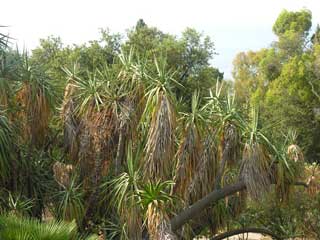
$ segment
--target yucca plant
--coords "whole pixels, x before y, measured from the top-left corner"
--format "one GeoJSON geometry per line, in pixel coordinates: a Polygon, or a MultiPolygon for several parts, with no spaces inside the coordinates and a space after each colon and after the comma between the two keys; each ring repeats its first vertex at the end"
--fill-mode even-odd
{"type": "Polygon", "coordinates": [[[215,183],[218,167],[214,137],[208,134],[203,141],[203,146],[195,172],[194,176],[188,188],[189,196],[190,203],[193,203],[205,196],[210,192],[211,192],[215,183]]]}
{"type": "Polygon", "coordinates": [[[77,162],[78,158],[79,145],[79,141],[78,136],[80,129],[79,130],[80,120],[77,115],[76,108],[76,103],[73,95],[75,91],[74,79],[76,79],[79,72],[77,64],[74,64],[72,70],[66,69],[68,68],[63,68],[63,69],[67,76],[67,84],[65,88],[63,101],[62,106],[60,110],[60,114],[63,126],[64,134],[64,147],[66,151],[67,151],[72,162],[77,162]]]}
{"type": "Polygon", "coordinates": [[[244,180],[248,192],[250,197],[254,199],[259,199],[266,193],[270,190],[272,172],[271,171],[271,167],[272,161],[271,157],[270,152],[274,153],[275,149],[274,145],[271,143],[259,125],[259,118],[258,111],[254,108],[252,108],[251,117],[251,123],[247,124],[243,122],[243,132],[245,141],[242,154],[242,160],[240,172],[240,177],[244,180]]]}
{"type": "Polygon", "coordinates": [[[61,185],[61,188],[54,194],[54,198],[55,202],[51,210],[57,219],[62,220],[68,221],[70,222],[74,220],[80,225],[84,215],[84,198],[82,189],[81,185],[77,183],[76,175],[73,175],[70,181],[69,185],[65,186],[61,185]]]}
{"type": "Polygon", "coordinates": [[[176,239],[175,235],[172,233],[170,228],[168,212],[169,206],[172,206],[175,199],[170,193],[174,182],[170,181],[161,182],[159,181],[155,183],[149,182],[142,187],[139,191],[140,202],[145,210],[147,227],[150,238],[155,240],[170,239],[176,239]]]}
{"type": "Polygon", "coordinates": [[[69,127],[65,128],[69,146],[76,151],[70,155],[80,164],[80,175],[84,182],[84,189],[86,193],[86,202],[88,206],[85,216],[86,219],[91,218],[94,212],[94,204],[98,199],[99,191],[98,187],[102,178],[112,169],[118,174],[123,166],[123,160],[126,153],[126,147],[130,139],[132,139],[135,125],[138,121],[137,113],[137,106],[140,101],[138,92],[134,86],[139,81],[135,77],[135,72],[130,51],[129,57],[123,53],[119,56],[120,62],[112,66],[106,66],[97,70],[93,73],[88,72],[87,78],[77,76],[77,70],[71,71],[65,70],[69,77],[72,89],[72,93],[67,95],[68,103],[71,107],[64,113],[65,125],[70,122],[69,127]]]}
{"type": "Polygon", "coordinates": [[[133,49],[130,49],[129,54],[122,51],[119,55],[119,60],[121,68],[117,77],[116,88],[117,89],[112,98],[114,103],[114,108],[119,111],[118,118],[118,129],[119,137],[115,161],[115,173],[118,174],[121,166],[124,162],[127,146],[130,141],[135,139],[137,135],[137,126],[140,120],[144,107],[144,103],[143,99],[144,95],[144,87],[142,82],[145,77],[144,74],[144,69],[146,65],[142,60],[137,63],[133,61],[134,55],[133,49]]]}
{"type": "Polygon", "coordinates": [[[196,171],[199,164],[201,164],[200,160],[208,160],[200,158],[203,147],[203,142],[202,138],[206,129],[208,122],[208,117],[204,107],[201,107],[200,98],[198,92],[194,92],[192,99],[191,113],[181,113],[182,116],[181,121],[183,124],[184,128],[182,131],[183,136],[176,155],[177,159],[177,164],[175,176],[175,193],[177,194],[185,200],[188,201],[189,190],[188,188],[195,176],[196,171]]]}
{"type": "Polygon", "coordinates": [[[215,188],[219,188],[221,184],[221,180],[224,172],[227,165],[231,166],[238,162],[240,147],[241,139],[241,127],[242,117],[237,106],[235,102],[235,95],[230,93],[229,92],[226,96],[222,96],[223,84],[218,81],[214,93],[211,89],[207,105],[211,115],[213,116],[213,123],[216,128],[216,132],[218,144],[218,160],[220,161],[220,165],[218,170],[216,179],[215,188]]]}
{"type": "Polygon", "coordinates": [[[146,104],[142,119],[143,123],[148,122],[148,132],[145,147],[145,159],[143,164],[144,168],[144,175],[146,179],[159,180],[165,180],[170,178],[170,170],[173,165],[174,145],[174,141],[176,122],[176,116],[174,104],[174,96],[172,93],[172,84],[175,82],[174,77],[174,71],[166,69],[168,68],[165,58],[160,58],[160,60],[155,59],[155,63],[156,71],[153,75],[149,74],[147,85],[146,104]]]}
{"type": "Polygon", "coordinates": [[[51,108],[53,103],[54,97],[54,89],[52,85],[48,76],[44,72],[29,63],[29,58],[26,52],[21,55],[22,61],[22,65],[19,74],[19,80],[21,84],[20,88],[17,93],[16,99],[21,108],[20,115],[25,124],[22,125],[23,135],[24,141],[30,141],[34,145],[40,146],[39,145],[43,144],[48,131],[48,125],[51,112],[51,108]]]}
{"type": "Polygon", "coordinates": [[[17,216],[25,216],[28,214],[30,214],[33,204],[34,204],[32,200],[28,199],[25,199],[25,198],[20,195],[22,194],[13,195],[10,191],[8,194],[8,198],[7,203],[8,201],[7,211],[17,216]]]}
{"type": "Polygon", "coordinates": [[[277,153],[276,156],[278,161],[275,167],[276,172],[275,175],[277,198],[280,202],[288,202],[293,186],[294,182],[303,177],[304,160],[302,151],[296,143],[297,136],[295,131],[289,130],[288,134],[284,136],[284,142],[280,144],[277,149],[277,153]]]}
{"type": "Polygon", "coordinates": [[[71,71],[64,69],[68,76],[69,83],[66,87],[64,103],[62,109],[62,119],[64,119],[66,146],[74,163],[79,163],[80,167],[80,176],[84,182],[84,187],[86,190],[91,189],[93,194],[102,176],[105,175],[112,161],[114,145],[112,141],[117,124],[115,115],[109,104],[107,96],[107,90],[110,86],[110,81],[103,76],[99,70],[92,73],[87,72],[87,79],[76,75],[79,73],[76,67],[71,71]]]}
{"type": "Polygon", "coordinates": [[[98,112],[99,111],[103,102],[105,92],[104,91],[104,85],[107,84],[104,80],[105,79],[100,79],[98,75],[98,72],[87,72],[87,78],[84,79],[80,77],[76,76],[74,76],[72,85],[73,84],[76,92],[74,96],[75,100],[78,104],[77,105],[77,111],[80,115],[85,113],[89,108],[96,108],[98,112]]]}
{"type": "Polygon", "coordinates": [[[132,145],[129,143],[127,151],[127,170],[110,180],[106,182],[101,185],[101,193],[104,197],[104,201],[108,201],[113,204],[109,206],[111,210],[114,206],[119,217],[120,225],[126,226],[119,232],[121,235],[121,239],[140,239],[142,236],[142,214],[141,209],[138,203],[139,202],[139,198],[138,194],[140,182],[142,179],[140,171],[138,167],[138,162],[141,155],[141,151],[133,152],[132,145]]]}

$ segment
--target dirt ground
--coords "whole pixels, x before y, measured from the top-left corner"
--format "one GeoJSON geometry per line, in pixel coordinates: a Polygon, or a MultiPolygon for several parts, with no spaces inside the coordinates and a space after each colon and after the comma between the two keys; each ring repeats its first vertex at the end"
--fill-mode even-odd
{"type": "MultiPolygon", "coordinates": [[[[272,240],[272,238],[264,236],[260,234],[252,233],[248,234],[244,234],[244,235],[242,234],[227,238],[227,239],[232,240],[272,240]]],[[[205,238],[204,238],[200,240],[205,240],[205,238]]]]}
{"type": "MultiPolygon", "coordinates": [[[[242,234],[227,238],[225,239],[232,240],[272,240],[272,238],[267,236],[262,236],[264,235],[253,233],[249,233],[251,234],[244,234],[244,235],[242,234]]],[[[201,240],[206,240],[206,238],[201,238],[203,239],[198,239],[201,240]]],[[[293,240],[298,240],[301,238],[296,238],[293,240]]],[[[311,240],[310,238],[309,240],[311,240]]]]}

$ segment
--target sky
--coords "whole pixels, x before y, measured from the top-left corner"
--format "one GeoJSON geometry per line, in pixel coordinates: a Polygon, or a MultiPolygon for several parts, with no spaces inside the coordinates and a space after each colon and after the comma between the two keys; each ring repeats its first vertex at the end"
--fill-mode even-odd
{"type": "Polygon", "coordinates": [[[215,44],[216,51],[219,55],[215,56],[211,64],[225,73],[225,78],[231,79],[232,61],[238,52],[252,50],[257,50],[263,47],[268,47],[276,38],[272,31],[272,26],[280,12],[284,9],[294,11],[306,8],[312,11],[313,17],[313,28],[320,22],[320,0],[192,0],[89,0],[8,0],[1,3],[0,25],[6,25],[10,27],[6,31],[15,39],[19,47],[25,47],[29,49],[35,48],[39,43],[39,38],[45,38],[50,35],[61,37],[63,42],[67,44],[78,44],[99,38],[99,28],[109,28],[111,32],[125,34],[126,30],[134,26],[138,19],[142,18],[150,26],[154,26],[167,33],[178,35],[188,27],[192,27],[206,35],[210,36],[215,44]]]}

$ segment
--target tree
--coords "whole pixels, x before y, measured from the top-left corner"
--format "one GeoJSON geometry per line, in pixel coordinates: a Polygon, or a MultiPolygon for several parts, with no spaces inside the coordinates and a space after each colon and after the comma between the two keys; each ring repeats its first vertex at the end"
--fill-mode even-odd
{"type": "Polygon", "coordinates": [[[317,97],[318,85],[316,80],[317,70],[317,44],[311,44],[311,38],[309,36],[311,24],[311,12],[307,10],[303,10],[296,12],[289,12],[284,10],[277,19],[273,27],[274,33],[278,36],[278,40],[267,49],[262,49],[255,52],[239,53],[234,61],[234,68],[233,75],[235,79],[235,89],[236,93],[240,98],[240,102],[251,105],[258,105],[262,110],[262,115],[266,122],[280,122],[276,132],[274,132],[274,137],[278,137],[285,132],[287,127],[295,129],[299,132],[299,143],[304,149],[308,159],[312,161],[316,160],[316,154],[317,145],[313,140],[318,134],[318,122],[314,111],[317,107],[319,98],[317,97]]]}
{"type": "Polygon", "coordinates": [[[273,31],[279,38],[277,45],[282,53],[283,57],[288,56],[292,56],[296,54],[301,54],[305,46],[306,42],[306,37],[308,36],[312,23],[311,18],[312,20],[312,13],[308,10],[304,9],[297,12],[289,12],[285,10],[280,14],[275,23],[273,27],[273,31]]]}

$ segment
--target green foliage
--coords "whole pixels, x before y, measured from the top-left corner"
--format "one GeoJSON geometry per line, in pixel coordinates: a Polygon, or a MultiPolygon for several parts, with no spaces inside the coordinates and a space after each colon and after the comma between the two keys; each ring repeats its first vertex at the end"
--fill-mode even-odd
{"type": "Polygon", "coordinates": [[[54,196],[54,201],[55,199],[54,205],[52,210],[56,218],[60,220],[70,221],[75,220],[79,225],[83,219],[84,211],[84,205],[83,192],[81,188],[81,185],[77,185],[77,177],[73,176],[68,186],[63,186],[54,196]]]}
{"type": "Polygon", "coordinates": [[[251,202],[248,207],[248,209],[239,216],[233,224],[238,225],[242,227],[254,226],[261,227],[266,227],[274,233],[285,238],[290,238],[308,236],[318,238],[319,234],[318,214],[319,212],[318,205],[319,207],[319,195],[311,199],[302,189],[297,189],[292,196],[293,196],[285,205],[278,202],[275,194],[271,194],[271,196],[263,200],[263,202],[258,204],[251,202]]]}
{"type": "Polygon", "coordinates": [[[281,12],[273,26],[273,32],[279,36],[289,31],[305,34],[308,32],[312,24],[311,20],[312,16],[311,11],[304,9],[303,10],[296,12],[290,12],[286,10],[284,10],[281,12]]]}
{"type": "MultiPolygon", "coordinates": [[[[18,218],[14,216],[10,215],[2,215],[0,218],[0,238],[8,240],[36,240],[40,239],[47,240],[54,240],[79,239],[77,235],[75,223],[54,222],[46,223],[40,223],[39,221],[25,218],[18,218]]],[[[90,240],[99,239],[94,236],[89,237],[85,239],[90,240]]]]}
{"type": "Polygon", "coordinates": [[[296,12],[291,12],[284,10],[279,16],[274,25],[273,31],[278,35],[279,39],[267,49],[262,49],[256,52],[250,51],[246,53],[239,53],[234,61],[234,68],[233,75],[235,79],[235,91],[240,103],[253,106],[256,105],[260,106],[263,124],[270,123],[278,123],[271,135],[276,139],[282,138],[281,134],[287,131],[287,128],[292,128],[296,130],[299,136],[298,143],[303,149],[307,156],[308,161],[317,161],[319,145],[315,140],[319,135],[319,122],[317,118],[316,110],[319,104],[319,86],[316,80],[318,75],[317,44],[308,44],[316,35],[312,37],[308,37],[311,25],[311,12],[307,10],[303,10],[296,12]]]}
{"type": "Polygon", "coordinates": [[[145,209],[147,209],[149,205],[149,204],[158,206],[158,207],[162,206],[166,206],[166,207],[170,206],[173,202],[174,198],[169,194],[171,189],[174,184],[174,182],[170,181],[164,181],[166,182],[161,182],[153,183],[149,182],[142,186],[142,188],[139,192],[140,202],[145,209]]]}

